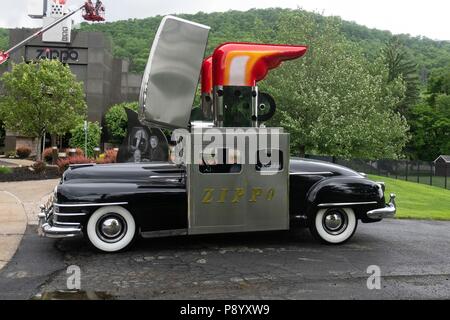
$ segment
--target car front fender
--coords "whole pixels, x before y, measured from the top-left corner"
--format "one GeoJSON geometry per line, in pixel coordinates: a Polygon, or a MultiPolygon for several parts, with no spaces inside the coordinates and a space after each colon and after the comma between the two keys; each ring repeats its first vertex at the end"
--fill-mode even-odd
{"type": "Polygon", "coordinates": [[[322,208],[343,207],[348,207],[354,209],[358,219],[367,220],[367,211],[385,207],[385,202],[383,189],[381,185],[377,183],[361,177],[332,177],[332,178],[321,180],[310,189],[306,197],[307,207],[307,213],[308,217],[316,213],[318,209],[322,208]]]}

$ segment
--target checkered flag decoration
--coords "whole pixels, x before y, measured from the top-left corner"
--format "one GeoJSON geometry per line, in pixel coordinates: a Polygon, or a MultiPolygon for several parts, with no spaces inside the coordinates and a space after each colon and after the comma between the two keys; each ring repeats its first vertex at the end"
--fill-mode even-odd
{"type": "Polygon", "coordinates": [[[53,17],[58,18],[63,16],[64,15],[64,11],[65,5],[63,4],[52,4],[51,6],[50,15],[53,17]]]}

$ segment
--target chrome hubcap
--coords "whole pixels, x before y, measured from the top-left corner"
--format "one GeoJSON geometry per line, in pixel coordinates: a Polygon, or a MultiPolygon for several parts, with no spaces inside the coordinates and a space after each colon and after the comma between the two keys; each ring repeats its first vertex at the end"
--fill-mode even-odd
{"type": "Polygon", "coordinates": [[[113,238],[119,235],[122,231],[123,227],[121,223],[118,219],[113,218],[109,218],[109,219],[104,220],[101,226],[101,230],[104,235],[108,237],[113,238]]]}
{"type": "Polygon", "coordinates": [[[343,233],[347,228],[348,224],[348,220],[347,215],[345,211],[341,209],[330,209],[325,214],[322,221],[324,229],[326,230],[326,232],[332,235],[339,235],[343,233]]]}
{"type": "Polygon", "coordinates": [[[114,243],[118,242],[123,239],[123,238],[127,232],[127,226],[126,222],[123,217],[119,215],[114,213],[110,213],[102,217],[98,222],[96,227],[96,231],[99,238],[103,241],[109,243],[114,243]]]}
{"type": "Polygon", "coordinates": [[[336,231],[337,230],[342,226],[343,222],[343,220],[341,216],[337,214],[332,214],[325,217],[325,224],[328,229],[332,231],[336,231]]]}

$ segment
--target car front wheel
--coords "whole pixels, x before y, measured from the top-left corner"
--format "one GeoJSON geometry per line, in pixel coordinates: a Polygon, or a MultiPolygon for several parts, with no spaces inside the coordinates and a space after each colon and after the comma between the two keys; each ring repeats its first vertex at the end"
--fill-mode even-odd
{"type": "Polygon", "coordinates": [[[86,230],[86,234],[89,241],[96,249],[104,252],[111,253],[123,251],[129,248],[136,237],[137,229],[135,221],[131,213],[123,207],[115,206],[103,207],[94,212],[87,223],[86,230]]]}
{"type": "Polygon", "coordinates": [[[353,209],[349,208],[330,208],[326,209],[321,209],[318,211],[310,225],[310,230],[313,235],[323,243],[336,245],[345,243],[352,238],[356,231],[358,222],[353,209]]]}

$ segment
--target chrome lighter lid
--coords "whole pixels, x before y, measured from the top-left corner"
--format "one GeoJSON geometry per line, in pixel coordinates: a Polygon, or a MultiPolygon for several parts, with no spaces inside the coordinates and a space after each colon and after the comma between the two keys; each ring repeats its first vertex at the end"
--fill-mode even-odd
{"type": "Polygon", "coordinates": [[[143,78],[140,96],[140,121],[159,127],[172,128],[188,128],[190,117],[197,88],[208,39],[209,27],[172,16],[167,16],[163,19],[155,37],[143,78]]]}

